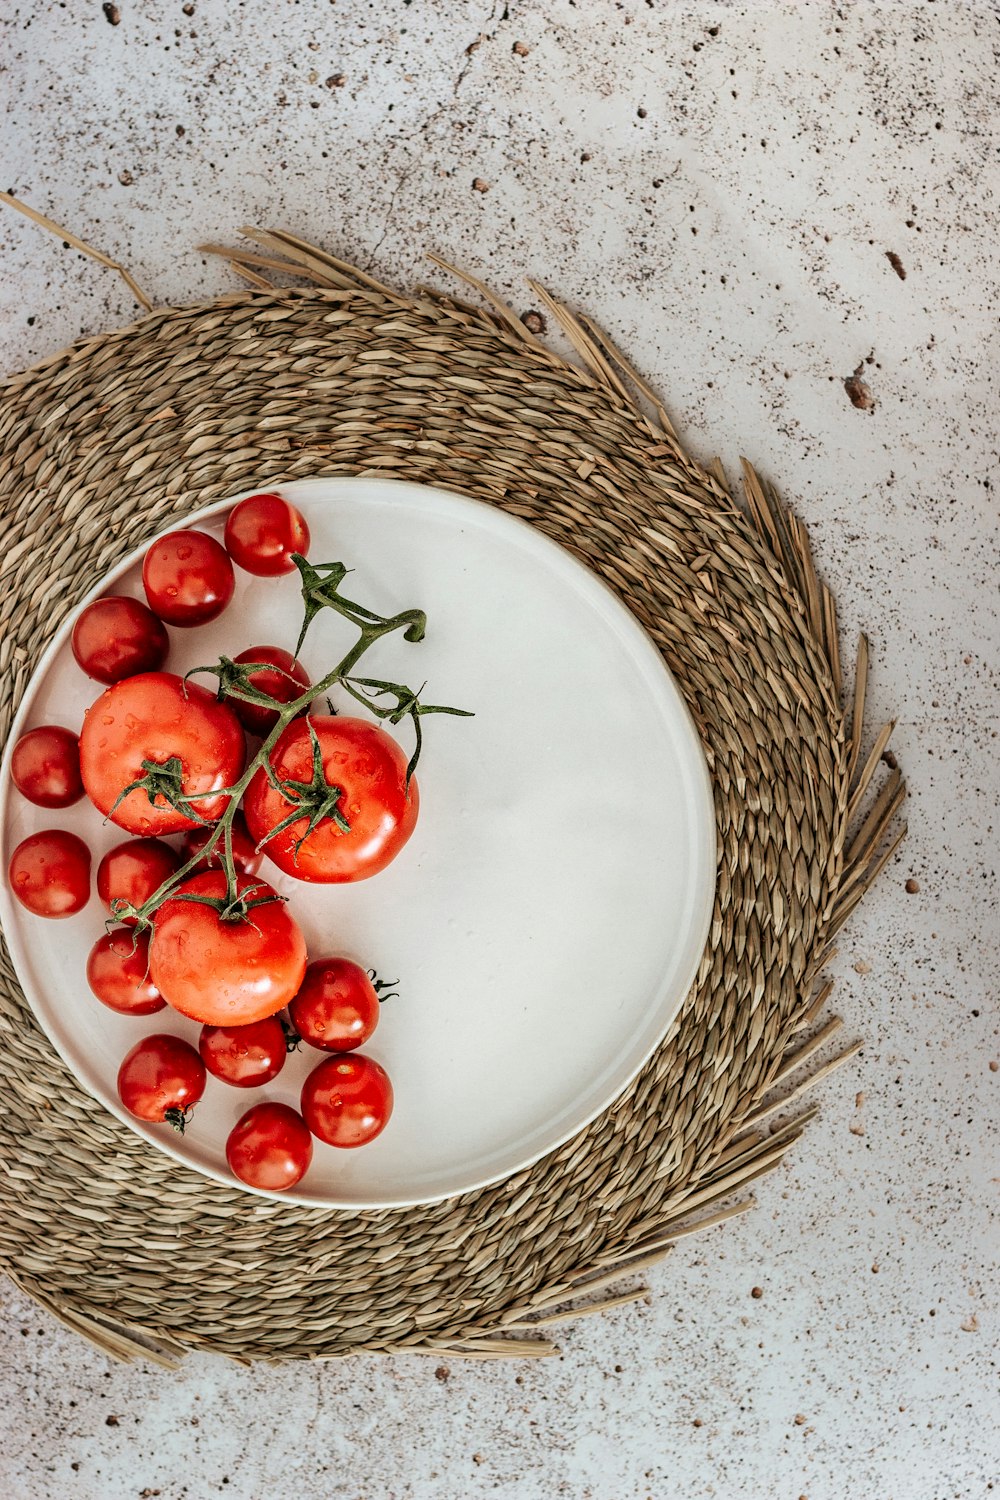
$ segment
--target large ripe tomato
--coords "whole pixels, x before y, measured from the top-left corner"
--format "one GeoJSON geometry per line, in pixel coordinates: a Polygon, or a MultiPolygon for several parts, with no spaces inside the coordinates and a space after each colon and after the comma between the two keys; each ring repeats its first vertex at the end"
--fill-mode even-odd
{"type": "Polygon", "coordinates": [[[320,746],[323,779],[320,794],[327,794],[333,785],[343,790],[335,808],[350,825],[347,832],[326,815],[306,838],[309,810],[273,838],[267,837],[294,809],[295,804],[272,784],[263,766],[253,777],[245,794],[244,809],[251,837],[284,872],[313,883],[352,883],[376,874],[394,859],[411,835],[418,817],[419,797],[415,779],[406,787],[407,757],[399,744],[376,724],[356,718],[312,715],[294,720],[281,733],[268,757],[278,778],[307,784],[313,780],[313,747],[309,729],[311,725],[320,746]]]}
{"type": "MultiPolygon", "coordinates": [[[[126,902],[137,908],[141,907],[180,866],[180,858],[174,849],[156,838],[136,838],[126,840],[116,845],[103,856],[98,866],[96,880],[98,896],[113,915],[115,902],[126,902]]],[[[135,918],[119,917],[123,924],[130,927],[135,925],[135,918]]]]}
{"type": "Polygon", "coordinates": [[[153,1034],[143,1038],[126,1055],[120,1067],[117,1082],[119,1097],[127,1109],[138,1118],[158,1123],[167,1122],[182,1135],[191,1109],[202,1098],[206,1080],[205,1068],[196,1050],[181,1038],[168,1034],[153,1034]]]}
{"type": "MultiPolygon", "coordinates": [[[[249,675],[249,681],[252,686],[285,704],[297,699],[311,684],[306,671],[291,653],[278,646],[256,646],[242,652],[233,659],[236,664],[263,662],[271,665],[249,675]]],[[[264,738],[278,721],[278,710],[244,701],[233,695],[224,695],[243,725],[248,731],[264,738]]]]}
{"type": "Polygon", "coordinates": [[[365,1043],[376,1028],[380,1011],[378,996],[369,975],[357,964],[346,958],[333,957],[313,961],[308,965],[302,986],[289,1005],[291,1023],[303,1040],[320,1049],[333,1052],[349,1051],[365,1043]]]}
{"type": "Polygon", "coordinates": [[[150,976],[163,996],[176,1010],[202,1023],[223,1026],[246,1025],[274,1014],[289,1002],[300,986],[306,965],[306,944],[299,926],[271,887],[254,877],[237,876],[237,893],[248,903],[266,899],[266,904],[254,905],[248,917],[226,916],[209,904],[183,898],[187,896],[223,899],[228,885],[223,871],[210,871],[185,881],[156,911],[150,950],[150,976]]]}
{"type": "Polygon", "coordinates": [[[148,976],[148,935],[123,926],[102,934],[91,950],[87,964],[87,979],[93,993],[103,1004],[120,1013],[134,1015],[148,1015],[163,1009],[167,1005],[148,976]]]}
{"type": "MultiPolygon", "coordinates": [[[[145,789],[133,790],[111,811],[124,789],[144,775],[143,760],[163,766],[175,759],[180,762],[180,788],[185,795],[211,793],[237,781],[245,764],[246,744],[242,728],[229,707],[217,701],[210,692],[169,672],[138,674],[107,689],[86,712],[80,739],[81,767],[84,786],[92,802],[117,825],[135,834],[170,834],[198,826],[198,821],[177,810],[159,793],[152,803],[145,789]]],[[[222,816],[228,801],[226,796],[198,796],[193,803],[202,819],[212,821],[222,816]]]]}
{"type": "Polygon", "coordinates": [[[336,1147],[351,1148],[363,1145],[375,1138],[386,1125],[393,1108],[393,1090],[387,1073],[376,1061],[361,1054],[335,1054],[322,1062],[309,1074],[303,1086],[301,1098],[302,1113],[310,1129],[318,1138],[336,1147]]]}
{"type": "Polygon", "coordinates": [[[229,1136],[226,1147],[227,1161],[235,1176],[250,1186],[271,1191],[281,1191],[294,1186],[306,1172],[312,1159],[312,1139],[308,1128],[298,1112],[284,1104],[268,1101],[255,1105],[243,1115],[229,1136]]]}
{"type": "MultiPolygon", "coordinates": [[[[209,853],[203,856],[193,873],[200,873],[205,870],[222,868],[223,838],[216,830],[197,827],[188,831],[183,840],[181,851],[183,862],[187,863],[212,840],[212,847],[209,853]]],[[[257,851],[248,831],[242,813],[237,811],[231,823],[231,846],[234,865],[237,871],[249,875],[256,874],[263,861],[263,854],[257,851]]]]}
{"type": "Polygon", "coordinates": [[[15,786],[33,804],[51,809],[70,806],[84,794],[81,772],[78,736],[62,726],[41,726],[29,731],[18,740],[11,757],[11,776],[15,786]]]}
{"type": "Polygon", "coordinates": [[[80,911],[88,902],[90,893],[91,852],[77,835],[63,830],[45,830],[26,837],[13,851],[8,868],[9,883],[17,899],[35,915],[51,918],[68,917],[80,911]]]}
{"type": "Polygon", "coordinates": [[[168,635],[160,619],[140,601],[126,596],[110,596],[96,601],[83,610],[74,627],[72,635],[72,650],[77,663],[88,676],[109,685],[139,673],[159,670],[165,663],[169,649],[168,635]]]}
{"type": "Polygon", "coordinates": [[[272,1081],[284,1066],[288,1049],[288,1038],[280,1020],[274,1015],[247,1025],[203,1026],[199,1039],[199,1053],[209,1072],[224,1081],[241,1088],[256,1087],[272,1081]]]}
{"type": "Polygon", "coordinates": [[[294,571],[293,553],[306,555],[310,542],[309,529],[300,512],[277,493],[262,493],[250,497],[238,503],[229,514],[225,530],[225,545],[232,559],[246,571],[258,576],[275,576],[294,571]]]}
{"type": "Polygon", "coordinates": [[[225,609],[233,595],[235,580],[231,561],[224,547],[214,538],[199,530],[179,530],[152,542],[143,561],[143,584],[150,607],[158,617],[174,626],[189,627],[200,625],[216,618],[225,609]]]}

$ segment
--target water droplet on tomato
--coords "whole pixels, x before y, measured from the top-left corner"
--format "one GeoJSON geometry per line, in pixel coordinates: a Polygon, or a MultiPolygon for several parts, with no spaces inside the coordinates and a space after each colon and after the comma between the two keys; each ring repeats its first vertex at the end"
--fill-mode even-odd
{"type": "Polygon", "coordinates": [[[113,715],[104,715],[101,722],[106,726],[112,726],[115,721],[113,715]]]}
{"type": "Polygon", "coordinates": [[[187,560],[192,555],[192,548],[189,546],[183,546],[177,549],[177,556],[179,560],[187,560]]]}

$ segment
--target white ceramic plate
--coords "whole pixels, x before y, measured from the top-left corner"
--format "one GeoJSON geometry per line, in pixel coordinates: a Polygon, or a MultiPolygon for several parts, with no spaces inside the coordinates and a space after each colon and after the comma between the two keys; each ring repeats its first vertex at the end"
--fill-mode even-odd
{"type": "MultiPolygon", "coordinates": [[[[312,1166],[298,1189],[281,1196],[322,1206],[381,1207],[434,1201],[503,1178],[562,1143],[615,1099],[662,1039],[695,975],[710,923],[716,876],[715,825],[707,766],[683,699],[649,638],[612,592],[557,544],[496,508],[432,488],[378,479],[316,479],[281,487],[309,520],[314,561],[342,560],[354,568],[349,595],[387,615],[415,605],[428,612],[426,641],[410,646],[398,635],[380,641],[363,662],[365,674],[428,687],[426,700],[471,708],[474,719],[426,718],[419,823],[407,847],[385,872],[356,886],[312,887],[282,876],[268,860],[261,872],[289,897],[314,957],[340,951],[400,982],[400,997],[386,1003],[367,1051],[389,1069],[396,1109],[381,1137],[361,1150],[340,1151],[317,1142],[312,1166]]],[[[83,1086],[134,1129],[189,1166],[232,1185],[223,1153],[229,1130],[251,1103],[266,1096],[297,1105],[302,1079],[323,1055],[304,1046],[266,1090],[238,1090],[212,1078],[184,1136],[135,1120],[120,1107],[114,1082],[122,1055],[142,1033],[169,1029],[196,1042],[198,1027],[169,1011],[138,1019],[118,1016],[89,995],[85,959],[105,920],[96,894],[82,913],[56,923],[28,914],[0,883],[0,916],[19,978],[38,1019],[83,1086]]],[[[18,713],[0,770],[3,872],[15,844],[38,828],[61,826],[83,835],[98,857],[123,836],[85,800],[62,812],[34,808],[10,785],[9,755],[19,733],[47,721],[75,728],[100,689],[77,669],[68,642],[76,611],[61,627],[41,661],[18,713]]],[[[168,668],[178,672],[261,643],[294,645],[300,619],[298,575],[262,581],[237,570],[236,598],[219,620],[194,631],[172,630],[168,668]]],[[[354,629],[327,610],[314,625],[302,654],[314,681],[341,658],[354,629]]],[[[141,553],[135,553],[83,602],[111,588],[141,596],[141,553]]],[[[219,536],[231,500],[189,518],[219,536]]]]}

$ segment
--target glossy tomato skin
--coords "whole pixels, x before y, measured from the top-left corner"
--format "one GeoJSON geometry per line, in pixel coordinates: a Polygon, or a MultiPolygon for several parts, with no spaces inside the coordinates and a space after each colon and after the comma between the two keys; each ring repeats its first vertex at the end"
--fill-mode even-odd
{"type": "Polygon", "coordinates": [[[345,833],[329,818],[323,819],[296,851],[296,841],[304,836],[309,822],[303,817],[266,843],[268,834],[287,816],[293,805],[271,783],[263,767],[254,775],[245,794],[244,809],[251,837],[285,873],[313,883],[348,883],[368,878],[385,868],[397,855],[413,832],[419,809],[419,795],[415,778],[406,789],[407,757],[399,744],[376,724],[356,718],[312,715],[294,720],[281,733],[268,757],[272,768],[282,780],[311,781],[313,754],[308,725],[312,725],[320,744],[326,782],[344,789],[338,806],[352,827],[345,833]]]}
{"type": "Polygon", "coordinates": [[[313,1149],[310,1132],[300,1114],[289,1106],[277,1102],[265,1101],[254,1106],[243,1115],[229,1136],[226,1149],[228,1163],[235,1176],[250,1186],[269,1191],[280,1191],[292,1187],[303,1177],[311,1162],[313,1149]]]}
{"type": "Polygon", "coordinates": [[[13,850],[8,869],[9,883],[16,897],[32,914],[49,918],[61,918],[73,915],[83,909],[89,899],[90,887],[91,853],[86,844],[76,835],[66,830],[43,830],[27,837],[13,850]]]}
{"type": "Polygon", "coordinates": [[[301,988],[289,1005],[289,1014],[294,1029],[304,1041],[315,1047],[332,1052],[350,1051],[364,1044],[375,1030],[380,1014],[379,1000],[372,981],[364,969],[349,959],[333,957],[316,960],[309,964],[301,988]]]}
{"type": "Polygon", "coordinates": [[[206,1072],[198,1053],[184,1039],[168,1034],[153,1034],[143,1038],[127,1053],[120,1067],[117,1080],[119,1097],[127,1109],[138,1118],[159,1123],[169,1121],[182,1134],[185,1113],[201,1099],[205,1088],[206,1072]]]}
{"type": "Polygon", "coordinates": [[[143,672],[156,671],[163,667],[169,652],[169,638],[162,622],[149,608],[138,600],[125,596],[109,596],[96,601],[83,610],[73,629],[71,645],[76,662],[89,677],[108,685],[143,672]]]}
{"type": "MultiPolygon", "coordinates": [[[[143,759],[162,765],[175,757],[180,760],[182,788],[185,794],[212,792],[236,782],[245,766],[246,744],[243,730],[231,709],[202,687],[168,672],[140,674],[109,687],[87,711],[80,738],[81,770],[85,790],[96,807],[122,829],[140,835],[171,834],[199,826],[198,822],[170,806],[160,794],[152,805],[143,788],[129,793],[112,813],[113,804],[125,787],[143,775],[143,759]]],[[[229,799],[221,795],[201,797],[196,801],[201,817],[210,822],[222,816],[229,799]]]]}
{"type": "Polygon", "coordinates": [[[393,1090],[387,1073],[376,1061],[360,1053],[333,1054],[320,1063],[308,1076],[303,1086],[301,1098],[302,1113],[312,1133],[328,1144],[342,1148],[354,1148],[372,1141],[384,1128],[392,1112],[393,1090]]]}
{"type": "MultiPolygon", "coordinates": [[[[248,831],[242,813],[238,811],[234,816],[231,827],[233,860],[237,871],[249,875],[256,874],[263,861],[263,854],[257,851],[248,831]]],[[[215,831],[197,827],[187,831],[182,844],[182,860],[185,864],[215,836],[215,831]]],[[[222,868],[223,839],[221,835],[208,854],[203,857],[192,873],[200,873],[206,870],[222,868]]]]}
{"type": "MultiPolygon", "coordinates": [[[[98,897],[112,914],[114,902],[123,901],[140,908],[180,866],[181,861],[175,850],[157,838],[135,838],[122,841],[106,853],[99,862],[96,879],[98,897]]],[[[135,918],[119,917],[125,927],[135,926],[135,918]]]]}
{"type": "Polygon", "coordinates": [[[62,726],[41,726],[29,731],[18,740],[11,757],[11,776],[15,786],[32,804],[51,809],[67,807],[78,801],[84,792],[80,769],[79,737],[62,726]]]}
{"type": "Polygon", "coordinates": [[[234,590],[235,580],[231,561],[225,549],[215,538],[196,530],[183,530],[173,532],[153,542],[147,551],[143,564],[143,583],[149,605],[154,613],[169,624],[180,627],[198,626],[218,617],[230,602],[234,590]]]}
{"type": "MultiPolygon", "coordinates": [[[[272,665],[250,675],[250,683],[259,690],[286,704],[301,696],[310,685],[310,680],[305,670],[292,654],[279,646],[265,646],[251,648],[237,655],[233,660],[238,664],[262,662],[272,665]]],[[[243,701],[235,696],[226,696],[224,701],[228,702],[247,731],[263,738],[267,735],[278,721],[279,711],[243,701]]]]}
{"type": "Polygon", "coordinates": [[[91,950],[87,964],[87,979],[93,994],[107,1007],[121,1014],[146,1015],[155,1013],[165,1008],[166,1004],[148,976],[148,934],[135,934],[130,928],[122,926],[101,935],[91,950]]]}
{"type": "Polygon", "coordinates": [[[310,542],[309,529],[302,515],[291,503],[274,493],[260,493],[239,502],[230,513],[225,527],[225,546],[234,562],[255,576],[276,576],[294,571],[292,553],[307,554],[310,542]]]}
{"type": "MultiPolygon", "coordinates": [[[[300,987],[306,964],[306,945],[302,933],[283,900],[273,900],[253,908],[250,920],[226,920],[211,906],[183,899],[185,895],[225,897],[227,881],[223,871],[209,871],[186,880],[156,912],[150,950],[150,976],[171,1007],[201,1023],[219,1026],[246,1025],[272,1015],[284,1007],[300,987]]],[[[237,876],[237,889],[250,900],[275,896],[274,890],[256,877],[237,876]]]]}
{"type": "Polygon", "coordinates": [[[273,1080],[284,1065],[287,1054],[286,1032],[275,1015],[250,1024],[239,1026],[203,1026],[199,1039],[199,1053],[208,1071],[220,1079],[234,1086],[244,1088],[261,1086],[273,1080]]]}

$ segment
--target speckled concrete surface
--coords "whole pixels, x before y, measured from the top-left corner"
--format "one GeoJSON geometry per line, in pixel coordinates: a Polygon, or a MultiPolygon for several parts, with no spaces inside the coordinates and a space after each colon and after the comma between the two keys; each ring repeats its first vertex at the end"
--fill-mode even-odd
{"type": "MultiPolygon", "coordinates": [[[[982,1500],[1000,1470],[997,1379],[997,852],[997,379],[998,14],[984,4],[676,6],[660,0],[306,2],[8,3],[3,8],[3,185],[121,258],[159,300],[192,301],[232,284],[194,248],[249,221],[284,224],[403,284],[427,275],[420,252],[431,246],[485,276],[521,310],[532,305],[522,277],[531,272],[602,321],[665,393],[684,437],[701,456],[749,454],[780,482],[807,520],[850,636],[863,626],[873,637],[873,712],[900,715],[895,750],[911,784],[909,842],[847,931],[837,963],[836,1007],[867,1046],[818,1092],[823,1112],[786,1168],[759,1185],[756,1213],[684,1244],[650,1279],[652,1300],[564,1329],[560,1359],[532,1365],[359,1359],[331,1368],[246,1370],[198,1357],[177,1376],[109,1364],[6,1286],[0,1292],[0,1491],[6,1500],[390,1497],[806,1497],[810,1500],[982,1500]]],[[[3,363],[16,369],[78,335],[129,320],[133,306],[118,280],[9,214],[0,220],[3,363]]]]}

